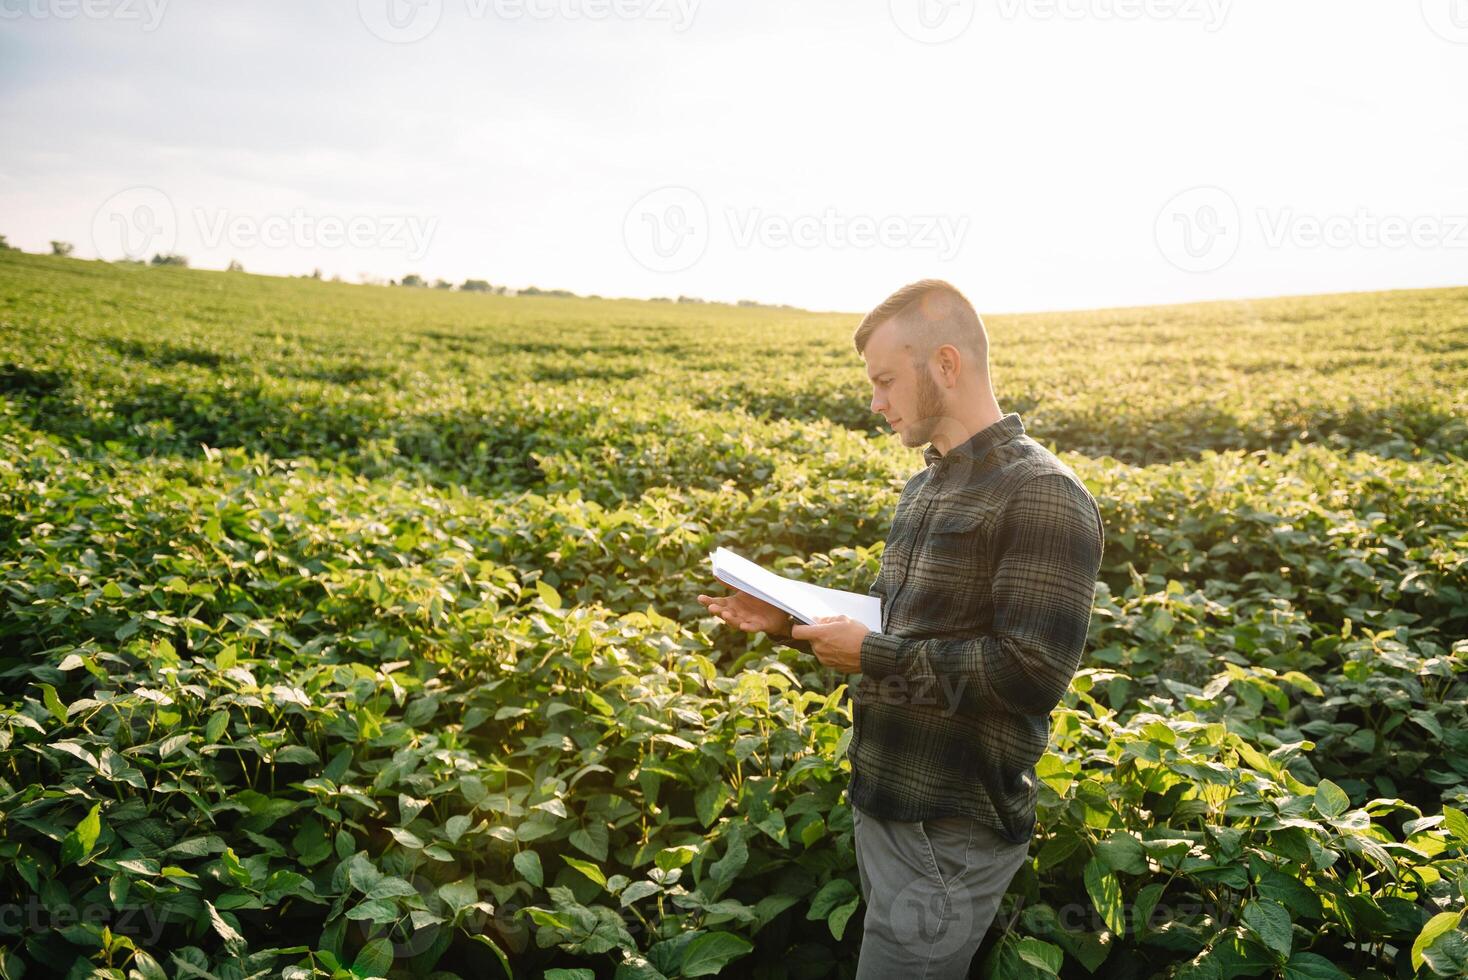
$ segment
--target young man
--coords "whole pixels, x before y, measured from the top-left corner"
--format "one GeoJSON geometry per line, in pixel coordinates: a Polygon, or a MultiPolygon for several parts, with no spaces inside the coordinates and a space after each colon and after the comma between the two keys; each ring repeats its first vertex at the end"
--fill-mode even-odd
{"type": "Polygon", "coordinates": [[[924,280],[900,289],[864,318],[853,337],[873,388],[872,404],[909,448],[923,446],[925,466],[902,490],[872,593],[882,598],[883,628],[879,634],[843,615],[804,626],[774,607],[743,593],[698,599],[731,626],[766,633],[842,671],[863,675],[852,692],[853,734],[849,749],[855,852],[866,911],[857,978],[903,977],[907,980],[965,977],[1014,875],[1027,858],[1035,821],[1036,763],[1048,745],[1050,717],[1080,664],[1105,540],[1100,513],[1093,496],[1068,466],[1026,434],[1018,413],[1001,413],[990,382],[986,328],[968,300],[946,281],[924,280]]]}

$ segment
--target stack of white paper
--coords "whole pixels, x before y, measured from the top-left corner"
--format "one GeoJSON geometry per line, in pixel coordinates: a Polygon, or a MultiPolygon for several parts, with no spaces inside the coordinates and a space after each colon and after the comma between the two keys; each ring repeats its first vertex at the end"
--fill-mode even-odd
{"type": "Polygon", "coordinates": [[[714,576],[721,582],[764,601],[792,615],[805,624],[814,624],[820,617],[844,615],[861,622],[874,632],[881,633],[881,609],[879,597],[827,588],[788,578],[769,571],[725,548],[719,547],[709,555],[714,576]]]}

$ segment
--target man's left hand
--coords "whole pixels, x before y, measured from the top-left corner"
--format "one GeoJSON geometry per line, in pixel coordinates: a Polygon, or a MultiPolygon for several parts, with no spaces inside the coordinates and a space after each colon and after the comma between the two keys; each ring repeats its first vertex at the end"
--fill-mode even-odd
{"type": "Polygon", "coordinates": [[[795,624],[790,632],[793,639],[810,640],[812,651],[822,664],[839,670],[844,673],[859,673],[861,669],[860,651],[864,637],[871,631],[866,625],[845,615],[830,617],[822,617],[814,624],[795,624]]]}

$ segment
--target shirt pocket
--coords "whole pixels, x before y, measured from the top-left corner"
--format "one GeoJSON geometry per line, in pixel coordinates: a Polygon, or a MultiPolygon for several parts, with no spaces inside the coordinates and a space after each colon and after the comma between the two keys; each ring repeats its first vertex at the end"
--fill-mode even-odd
{"type": "Polygon", "coordinates": [[[941,632],[952,631],[959,633],[973,628],[986,618],[990,599],[990,577],[988,559],[988,532],[984,512],[966,508],[938,512],[930,521],[918,563],[922,570],[921,579],[927,600],[924,604],[932,620],[931,627],[941,632]]]}
{"type": "Polygon", "coordinates": [[[985,514],[971,510],[939,511],[930,523],[922,557],[925,565],[934,572],[959,575],[967,579],[981,566],[985,548],[983,538],[985,514]]]}

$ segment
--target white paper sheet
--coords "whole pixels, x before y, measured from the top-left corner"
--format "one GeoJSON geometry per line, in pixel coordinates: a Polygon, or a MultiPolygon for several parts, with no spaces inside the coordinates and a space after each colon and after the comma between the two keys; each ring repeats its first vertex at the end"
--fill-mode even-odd
{"type": "Polygon", "coordinates": [[[778,575],[740,556],[727,548],[719,547],[709,555],[714,576],[721,582],[764,601],[792,615],[805,624],[814,624],[820,617],[844,615],[861,622],[874,632],[881,632],[881,609],[879,597],[823,587],[778,575]]]}

